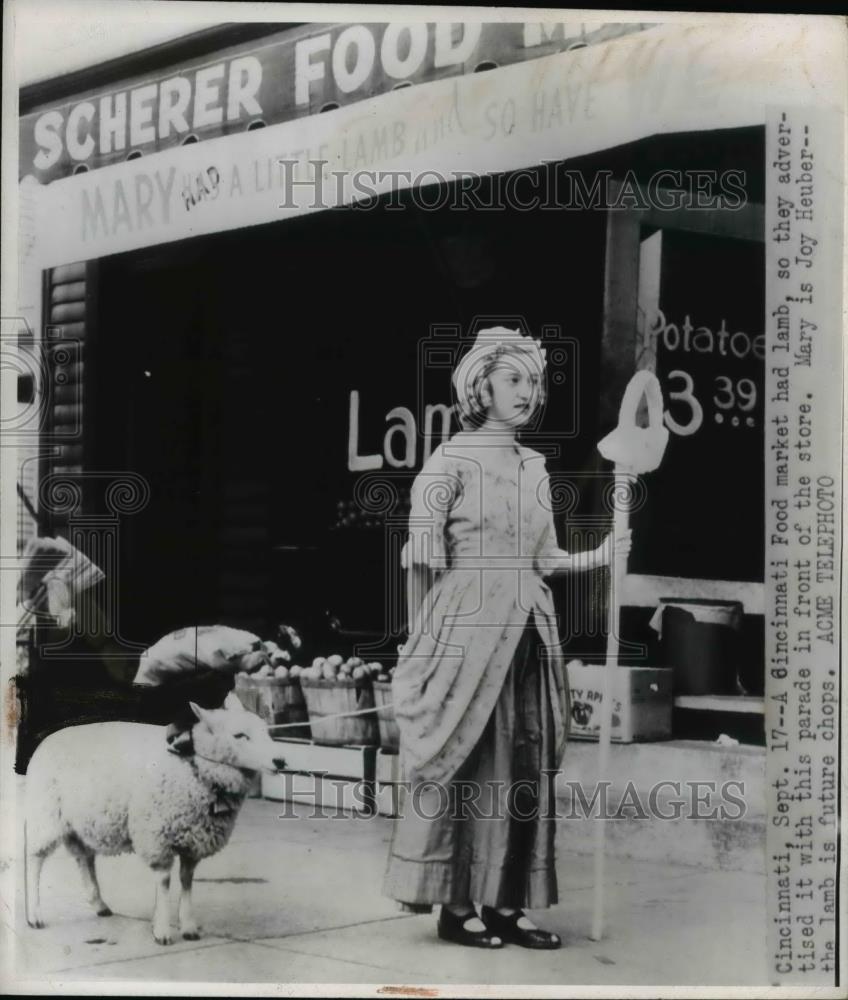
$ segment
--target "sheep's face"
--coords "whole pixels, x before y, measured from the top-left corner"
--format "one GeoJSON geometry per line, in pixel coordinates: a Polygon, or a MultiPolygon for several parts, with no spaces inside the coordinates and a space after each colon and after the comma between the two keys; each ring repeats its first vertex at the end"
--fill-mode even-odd
{"type": "Polygon", "coordinates": [[[206,758],[234,766],[246,772],[270,771],[275,772],[286,766],[279,747],[269,736],[266,724],[256,715],[241,708],[230,708],[215,710],[206,710],[192,703],[191,707],[199,722],[193,729],[193,739],[196,752],[206,758]]]}

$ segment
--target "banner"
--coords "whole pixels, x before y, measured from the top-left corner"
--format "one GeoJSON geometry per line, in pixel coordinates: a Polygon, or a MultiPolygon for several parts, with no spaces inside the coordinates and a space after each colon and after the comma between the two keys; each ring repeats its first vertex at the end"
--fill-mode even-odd
{"type": "Polygon", "coordinates": [[[311,211],[368,200],[398,189],[434,185],[571,158],[655,134],[752,126],[763,122],[765,104],[815,88],[826,54],[814,50],[800,23],[796,32],[757,36],[688,27],[658,27],[610,42],[482,73],[407,88],[322,115],[179,147],[49,184],[38,197],[40,266],[83,260],[200,235],[280,220],[311,211]]]}

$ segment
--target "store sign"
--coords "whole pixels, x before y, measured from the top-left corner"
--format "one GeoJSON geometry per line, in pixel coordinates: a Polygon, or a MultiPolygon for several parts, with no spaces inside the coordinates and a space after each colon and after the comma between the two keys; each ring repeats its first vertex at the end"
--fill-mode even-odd
{"type": "Polygon", "coordinates": [[[459,24],[441,23],[436,25],[391,23],[383,26],[350,25],[335,37],[329,32],[295,43],[295,105],[309,106],[312,84],[321,84],[330,79],[334,88],[344,93],[353,93],[364,88],[376,77],[408,82],[425,68],[461,67],[478,48],[483,26],[479,24],[459,24]],[[454,34],[454,27],[459,28],[459,36],[454,34]],[[378,48],[377,34],[382,35],[378,48]]]}
{"type": "Polygon", "coordinates": [[[216,60],[198,60],[154,78],[86,95],[80,99],[21,118],[21,176],[33,173],[42,182],[198,139],[244,130],[250,126],[274,124],[367,98],[403,86],[546,55],[575,46],[585,46],[642,29],[640,24],[590,24],[571,22],[513,24],[394,22],[386,24],[309,25],[309,34],[295,31],[226,50],[216,60]]]}
{"type": "MultiPolygon", "coordinates": [[[[747,126],[762,122],[765,106],[791,96],[794,87],[807,86],[794,64],[782,67],[779,49],[765,48],[756,61],[750,61],[744,42],[718,31],[699,31],[697,47],[684,28],[675,26],[637,33],[610,44],[584,48],[482,74],[434,81],[422,88],[407,88],[324,115],[303,117],[254,132],[226,135],[60,180],[37,189],[39,267],[48,267],[216,232],[279,221],[342,204],[366,204],[393,191],[430,184],[438,177],[457,180],[585,155],[607,146],[613,134],[620,145],[654,134],[747,126]],[[745,63],[747,82],[743,96],[734,88],[731,67],[745,63]],[[644,86],[646,64],[656,69],[649,90],[644,86]],[[557,115],[539,113],[556,106],[557,115]]],[[[690,305],[664,310],[667,322],[682,323],[690,305]]],[[[740,349],[741,340],[717,339],[718,351],[740,349]]]]}
{"type": "Polygon", "coordinates": [[[255,56],[246,56],[124,91],[104,95],[95,102],[88,100],[73,105],[67,110],[52,110],[38,115],[33,124],[33,136],[37,150],[31,164],[40,172],[48,171],[67,156],[76,163],[86,163],[116,152],[145,147],[165,139],[263,114],[257,97],[262,83],[262,65],[255,56]]]}
{"type": "Polygon", "coordinates": [[[743,331],[729,329],[723,317],[717,329],[694,323],[687,312],[680,324],[666,318],[662,310],[658,309],[647,325],[648,348],[655,353],[661,352],[667,360],[668,370],[666,392],[668,400],[677,405],[674,409],[682,419],[676,419],[669,410],[665,416],[665,425],[679,436],[689,436],[698,432],[704,424],[704,404],[700,401],[693,374],[703,369],[699,358],[708,356],[720,362],[708,379],[706,404],[712,407],[715,419],[736,421],[732,426],[738,426],[742,420],[746,426],[755,426],[754,411],[761,407],[763,366],[756,364],[765,360],[765,334],[751,335],[743,331]],[[745,367],[740,375],[737,363],[747,359],[755,363],[745,367]]]}
{"type": "Polygon", "coordinates": [[[765,246],[762,242],[670,228],[662,229],[657,303],[647,308],[641,349],[645,357],[653,357],[664,400],[664,423],[671,433],[661,468],[651,477],[649,509],[634,512],[631,518],[635,542],[630,564],[633,572],[716,580],[762,580],[763,542],[766,346],[763,331],[764,303],[765,246]]]}

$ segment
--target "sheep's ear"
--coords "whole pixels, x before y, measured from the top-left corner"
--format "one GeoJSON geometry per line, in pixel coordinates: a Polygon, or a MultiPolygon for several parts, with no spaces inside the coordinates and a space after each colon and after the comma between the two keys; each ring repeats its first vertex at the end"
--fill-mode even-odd
{"type": "Polygon", "coordinates": [[[205,710],[193,702],[189,702],[189,705],[193,713],[199,721],[207,721],[206,716],[205,710]]]}

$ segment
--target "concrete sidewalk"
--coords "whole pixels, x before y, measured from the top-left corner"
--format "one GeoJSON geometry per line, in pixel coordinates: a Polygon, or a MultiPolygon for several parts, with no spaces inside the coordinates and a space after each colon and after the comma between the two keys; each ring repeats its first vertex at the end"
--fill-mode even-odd
{"type": "Polygon", "coordinates": [[[607,933],[602,943],[589,941],[592,895],[592,864],[589,856],[559,852],[560,904],[542,915],[544,926],[561,934],[566,945],[559,951],[534,953],[512,946],[496,952],[482,952],[440,942],[435,936],[435,916],[403,915],[379,893],[392,821],[382,818],[309,819],[310,807],[296,806],[297,818],[280,819],[283,804],[249,799],[227,849],[199,865],[194,904],[205,937],[162,948],[153,941],[150,928],[153,894],[151,875],[135,856],[97,859],[103,895],[116,914],[109,918],[92,917],[83,900],[77,866],[61,847],[44,867],[41,908],[48,926],[39,932],[25,926],[22,890],[17,897],[17,977],[62,981],[72,993],[74,981],[97,980],[107,991],[109,982],[303,983],[424,984],[672,985],[766,985],[764,877],[752,873],[708,870],[640,861],[608,860],[607,933]]]}

